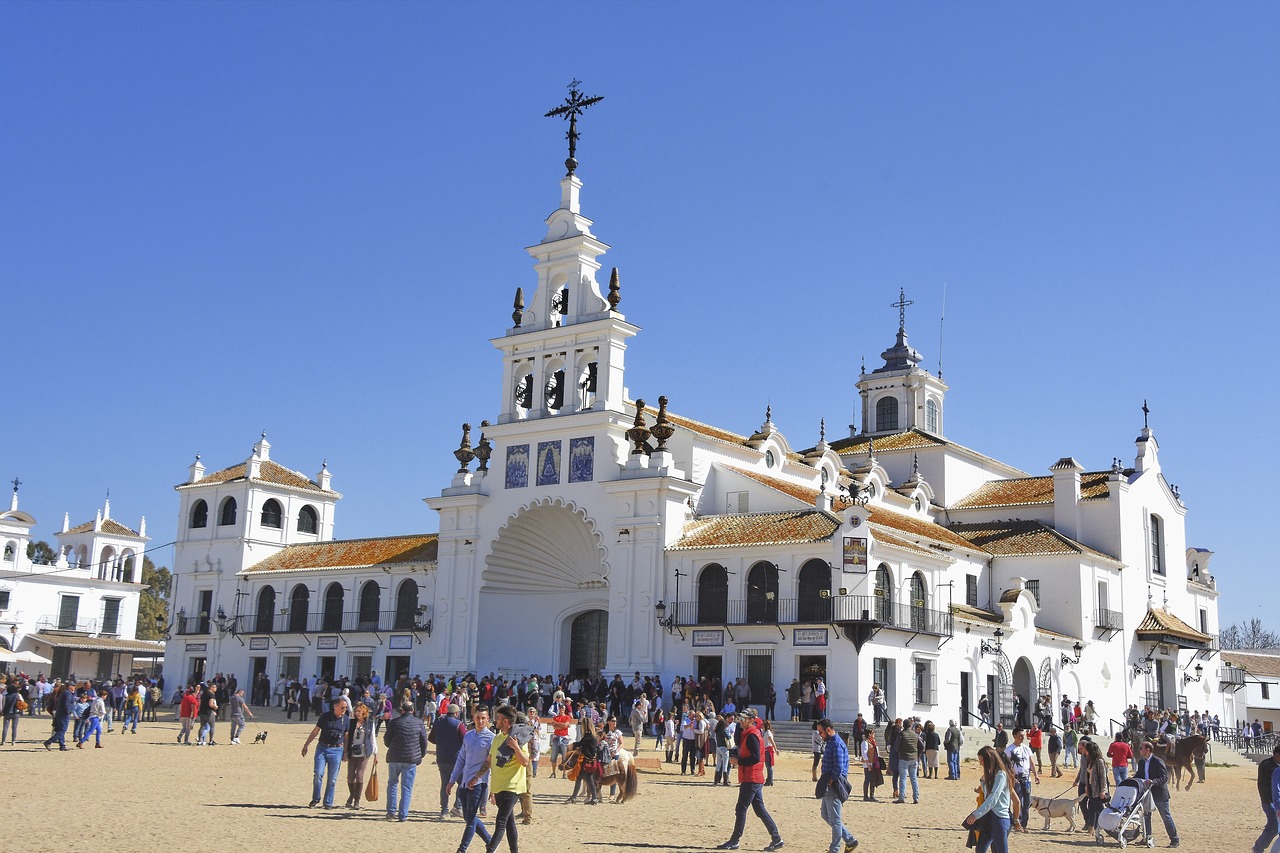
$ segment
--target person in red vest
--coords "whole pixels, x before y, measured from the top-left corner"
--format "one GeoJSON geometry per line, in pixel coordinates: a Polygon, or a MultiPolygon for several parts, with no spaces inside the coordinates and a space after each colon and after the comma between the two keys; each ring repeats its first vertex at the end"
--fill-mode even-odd
{"type": "Polygon", "coordinates": [[[776,824],[765,807],[762,790],[765,782],[764,743],[757,713],[748,707],[739,711],[738,750],[738,770],[739,794],[735,810],[735,824],[733,832],[729,840],[719,845],[716,849],[727,850],[739,850],[739,842],[745,828],[747,810],[750,806],[763,823],[772,840],[764,849],[769,852],[781,849],[784,845],[776,824]]]}

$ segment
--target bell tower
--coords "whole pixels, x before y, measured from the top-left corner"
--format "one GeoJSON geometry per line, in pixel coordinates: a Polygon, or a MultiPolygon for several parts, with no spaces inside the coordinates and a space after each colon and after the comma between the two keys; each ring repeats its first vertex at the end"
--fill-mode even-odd
{"type": "Polygon", "coordinates": [[[890,306],[899,309],[899,327],[894,345],[880,354],[885,364],[868,374],[864,366],[857,385],[861,399],[862,417],[862,435],[885,435],[917,429],[939,437],[944,435],[944,398],[949,386],[920,366],[923,356],[908,343],[905,327],[905,309],[914,302],[905,298],[905,293],[901,288],[899,300],[890,306]]]}
{"type": "Polygon", "coordinates": [[[526,249],[535,261],[536,283],[532,298],[526,302],[523,288],[516,288],[512,324],[503,336],[490,341],[503,353],[503,378],[500,423],[603,410],[624,413],[623,363],[627,340],[639,331],[619,313],[620,279],[616,267],[611,274],[606,297],[595,276],[602,266],[598,259],[610,248],[591,233],[591,220],[582,215],[580,194],[583,184],[576,174],[577,117],[602,98],[583,98],[574,81],[565,103],[547,115],[570,119],[568,172],[560,182],[560,205],[546,219],[547,231],[541,242],[526,249]]]}

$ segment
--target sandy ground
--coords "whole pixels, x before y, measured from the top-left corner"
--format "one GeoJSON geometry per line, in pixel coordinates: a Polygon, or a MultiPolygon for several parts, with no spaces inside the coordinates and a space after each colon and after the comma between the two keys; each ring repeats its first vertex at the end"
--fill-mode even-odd
{"type": "MultiPolygon", "coordinates": [[[[219,747],[194,748],[175,744],[178,726],[166,712],[159,723],[143,724],[136,735],[111,734],[102,748],[48,753],[39,743],[49,729],[43,718],[24,718],[18,744],[0,750],[5,782],[0,792],[0,821],[22,829],[24,851],[82,851],[128,837],[130,850],[168,850],[181,839],[199,845],[213,838],[220,853],[331,849],[338,838],[393,850],[398,843],[442,852],[455,849],[462,828],[460,819],[437,820],[438,775],[431,755],[422,766],[408,823],[385,822],[382,801],[363,811],[309,809],[312,761],[299,753],[311,723],[286,722],[273,708],[249,723],[249,734],[269,731],[267,745],[226,746],[227,724],[219,725],[219,747]]],[[[565,805],[572,783],[546,777],[545,765],[534,785],[536,823],[518,828],[522,850],[706,850],[725,840],[731,832],[737,787],[712,787],[709,776],[695,781],[669,770],[641,773],[638,797],[626,804],[565,805]]],[[[974,765],[965,764],[962,781],[923,780],[920,805],[861,802],[861,773],[854,774],[858,794],[845,808],[846,823],[862,841],[859,850],[964,850],[964,835],[957,825],[973,806],[974,765]]],[[[1209,783],[1174,795],[1173,810],[1185,851],[1247,851],[1263,824],[1251,767],[1209,767],[1209,783]]],[[[765,789],[766,804],[778,823],[788,850],[825,851],[830,837],[812,794],[807,755],[783,754],[774,786],[765,789]]],[[[1023,852],[1094,848],[1093,835],[1067,833],[1061,820],[1047,833],[1034,815],[1030,834],[1013,836],[1010,847],[1023,852]]],[[[761,850],[769,839],[758,820],[750,814],[741,849],[761,850]]],[[[1047,780],[1040,792],[1054,796],[1067,787],[1063,779],[1047,780]]],[[[1168,846],[1156,815],[1157,846],[1168,846]]],[[[336,802],[347,797],[343,781],[336,802]]]]}

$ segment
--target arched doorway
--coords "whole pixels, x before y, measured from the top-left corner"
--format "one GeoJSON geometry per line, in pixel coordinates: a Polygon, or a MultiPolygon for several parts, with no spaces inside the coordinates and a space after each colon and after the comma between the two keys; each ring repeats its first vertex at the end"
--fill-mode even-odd
{"type": "Polygon", "coordinates": [[[798,621],[802,623],[825,623],[831,620],[832,610],[830,598],[821,596],[824,591],[829,593],[831,585],[831,567],[823,560],[814,559],[806,562],[800,569],[798,580],[798,592],[797,609],[798,621]]]}
{"type": "Polygon", "coordinates": [[[1031,710],[1034,706],[1034,698],[1036,694],[1036,676],[1034,668],[1028,659],[1020,656],[1013,668],[1013,687],[1015,695],[1014,701],[1017,711],[1014,721],[1014,726],[1029,727],[1031,719],[1031,710]]]}
{"type": "Polygon", "coordinates": [[[296,633],[306,632],[307,624],[309,605],[309,590],[305,585],[299,584],[293,589],[289,609],[288,631],[296,633]]]}
{"type": "Polygon", "coordinates": [[[321,631],[341,631],[343,618],[344,590],[342,586],[336,582],[329,585],[326,591],[323,606],[321,631]]]}
{"type": "Polygon", "coordinates": [[[724,624],[727,618],[728,581],[726,570],[718,564],[713,563],[705,567],[699,575],[697,582],[697,603],[696,624],[705,625],[715,625],[724,624]]]}
{"type": "Polygon", "coordinates": [[[776,623],[778,618],[778,604],[779,576],[777,567],[770,562],[762,561],[755,564],[750,570],[747,580],[746,621],[753,624],[768,623],[776,623]]]}
{"type": "Polygon", "coordinates": [[[394,621],[394,630],[409,630],[415,627],[419,596],[419,589],[417,583],[412,579],[408,579],[402,582],[397,592],[394,621]]]}
{"type": "Polygon", "coordinates": [[[270,633],[272,629],[275,610],[276,594],[273,587],[267,586],[260,591],[257,602],[254,631],[258,633],[270,633]]]}
{"type": "Polygon", "coordinates": [[[358,616],[358,626],[360,631],[374,631],[378,629],[381,589],[376,581],[367,581],[362,587],[360,592],[358,616]]]}
{"type": "Polygon", "coordinates": [[[595,677],[600,675],[604,668],[607,656],[608,612],[601,609],[585,611],[573,618],[570,629],[569,670],[570,677],[595,677]]]}

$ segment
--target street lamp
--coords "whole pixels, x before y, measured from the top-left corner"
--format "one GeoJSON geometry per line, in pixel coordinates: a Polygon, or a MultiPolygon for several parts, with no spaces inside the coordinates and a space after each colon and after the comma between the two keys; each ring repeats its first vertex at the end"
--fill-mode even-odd
{"type": "Polygon", "coordinates": [[[1197,663],[1194,669],[1195,673],[1196,673],[1194,677],[1188,674],[1184,673],[1183,678],[1183,682],[1184,686],[1190,683],[1201,681],[1203,676],[1203,667],[1201,664],[1197,663]]]}
{"type": "Polygon", "coordinates": [[[994,644],[982,641],[980,645],[980,656],[990,655],[997,656],[1001,655],[1002,638],[1005,632],[1000,628],[996,628],[993,634],[995,640],[994,644]]]}
{"type": "Polygon", "coordinates": [[[1083,648],[1083,644],[1078,641],[1071,647],[1075,654],[1074,659],[1065,654],[1061,654],[1061,666],[1075,665],[1079,664],[1083,648]]]}
{"type": "Polygon", "coordinates": [[[677,623],[674,611],[671,616],[667,616],[667,605],[661,600],[655,604],[655,613],[658,624],[662,627],[666,629],[668,634],[677,633],[684,639],[684,635],[677,623]]]}

